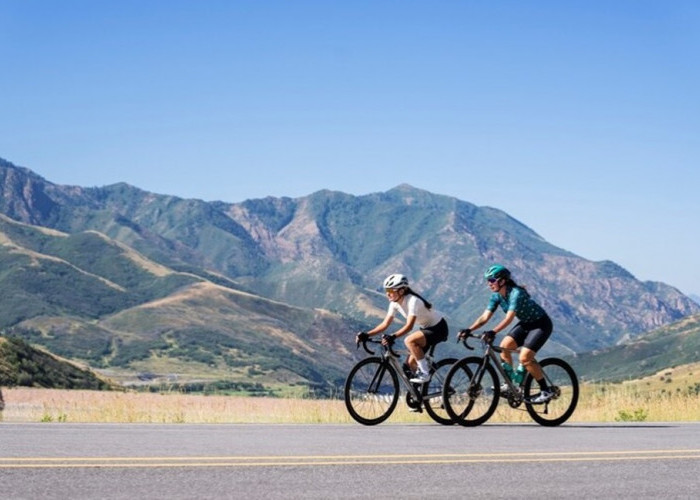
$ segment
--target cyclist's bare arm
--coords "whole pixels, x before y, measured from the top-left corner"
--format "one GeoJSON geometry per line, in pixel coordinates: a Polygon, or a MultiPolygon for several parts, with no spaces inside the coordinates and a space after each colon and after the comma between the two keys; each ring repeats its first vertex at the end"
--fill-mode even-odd
{"type": "Polygon", "coordinates": [[[495,312],[486,309],[479,318],[477,318],[474,322],[468,329],[473,331],[476,330],[487,323],[491,318],[495,312]]]}
{"type": "Polygon", "coordinates": [[[493,330],[494,332],[499,333],[503,331],[513,320],[516,316],[515,311],[509,310],[506,314],[505,318],[494,327],[493,330]]]}
{"type": "Polygon", "coordinates": [[[384,331],[388,328],[393,321],[393,315],[388,314],[381,323],[373,328],[367,332],[369,336],[375,335],[384,331]]]}
{"type": "Polygon", "coordinates": [[[396,337],[400,337],[411,332],[414,327],[416,319],[416,315],[409,315],[405,324],[405,325],[395,332],[396,337]]]}

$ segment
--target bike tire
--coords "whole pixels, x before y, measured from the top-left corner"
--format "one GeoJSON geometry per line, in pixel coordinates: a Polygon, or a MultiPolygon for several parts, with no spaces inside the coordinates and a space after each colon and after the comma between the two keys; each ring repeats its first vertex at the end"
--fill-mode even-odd
{"type": "Polygon", "coordinates": [[[443,399],[446,411],[453,421],[460,425],[469,427],[481,425],[489,419],[496,410],[500,395],[499,379],[496,371],[490,363],[484,364],[484,358],[474,356],[461,359],[452,366],[446,377],[443,389],[443,399]]]}
{"type": "Polygon", "coordinates": [[[399,397],[399,380],[394,368],[379,357],[369,357],[358,362],[351,370],[346,380],[344,388],[344,396],[346,408],[353,419],[362,425],[374,425],[384,422],[393,412],[397,405],[399,397]]]}
{"type": "Polygon", "coordinates": [[[443,398],[443,388],[445,379],[451,367],[458,360],[455,358],[445,358],[435,363],[435,369],[432,374],[431,379],[427,384],[423,384],[422,397],[423,404],[428,415],[436,422],[443,425],[453,425],[455,422],[446,411],[443,398]]]}
{"type": "Polygon", "coordinates": [[[534,404],[528,402],[530,398],[540,390],[538,384],[529,373],[524,384],[524,393],[526,409],[532,419],[540,425],[551,427],[560,425],[568,420],[575,410],[579,396],[579,386],[577,377],[572,367],[563,360],[556,358],[548,358],[538,362],[544,373],[547,385],[555,388],[555,395],[548,403],[534,404]]]}

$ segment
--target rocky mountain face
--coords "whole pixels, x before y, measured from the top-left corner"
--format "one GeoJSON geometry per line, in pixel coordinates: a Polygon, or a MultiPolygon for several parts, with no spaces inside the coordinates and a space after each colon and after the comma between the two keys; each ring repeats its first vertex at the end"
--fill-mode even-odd
{"type": "MultiPolygon", "coordinates": [[[[186,325],[187,307],[206,307],[209,302],[193,300],[225,289],[224,323],[214,310],[210,329],[203,319],[195,331],[212,332],[227,338],[226,355],[240,360],[266,329],[247,322],[237,303],[244,297],[256,297],[255,317],[285,339],[285,352],[298,353],[307,333],[314,330],[320,343],[318,325],[332,326],[337,343],[314,348],[333,352],[341,373],[352,348],[352,329],[376,323],[387,308],[380,286],[385,275],[398,271],[409,276],[412,286],[448,316],[453,333],[483,311],[489,296],[482,278],[483,270],[493,262],[505,263],[552,316],[556,329],[547,349],[564,354],[608,347],[700,311],[700,306],[674,288],[659,282],[641,282],[613,261],[592,262],[550,244],[503,211],[401,185],[387,192],[358,196],[324,190],[301,198],[264,198],[237,203],[209,202],[150,193],[125,184],[94,188],[56,185],[27,170],[0,159],[1,254],[5,263],[0,289],[19,298],[14,312],[4,309],[0,316],[0,327],[23,327],[39,341],[51,344],[46,318],[79,319],[82,338],[103,338],[101,362],[107,368],[121,346],[141,340],[140,361],[164,352],[169,357],[193,335],[193,325],[186,325]],[[175,302],[182,308],[174,317],[160,314],[161,325],[149,324],[142,310],[156,311],[175,302]],[[43,293],[32,288],[26,277],[44,278],[63,290],[43,293]],[[118,316],[128,316],[126,330],[105,325],[118,316]],[[266,310],[277,310],[278,306],[286,308],[283,315],[271,321],[266,310]],[[31,273],[36,262],[51,272],[31,273]],[[248,339],[242,344],[234,342],[239,334],[248,339]],[[102,297],[98,304],[84,296],[102,297]],[[90,317],[94,328],[82,321],[90,317]],[[282,333],[293,332],[293,341],[282,333]]],[[[319,350],[299,359],[299,366],[320,354],[319,350]]],[[[211,352],[211,348],[196,343],[198,351],[211,352]]],[[[324,378],[321,372],[304,376],[324,378]]]]}

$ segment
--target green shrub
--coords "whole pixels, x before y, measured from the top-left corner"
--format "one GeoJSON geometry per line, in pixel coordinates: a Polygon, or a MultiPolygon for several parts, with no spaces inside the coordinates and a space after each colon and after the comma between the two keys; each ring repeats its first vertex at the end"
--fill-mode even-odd
{"type": "Polygon", "coordinates": [[[617,418],[616,416],[615,421],[630,422],[645,422],[648,416],[648,412],[644,409],[635,409],[631,414],[625,410],[619,410],[617,418]]]}

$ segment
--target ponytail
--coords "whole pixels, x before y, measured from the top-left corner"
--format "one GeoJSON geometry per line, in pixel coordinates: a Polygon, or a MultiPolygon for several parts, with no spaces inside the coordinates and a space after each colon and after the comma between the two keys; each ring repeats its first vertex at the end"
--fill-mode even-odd
{"type": "Polygon", "coordinates": [[[409,287],[406,287],[406,294],[410,294],[414,295],[420,299],[424,304],[427,309],[431,309],[432,308],[432,304],[419,294],[414,291],[409,287]]]}
{"type": "Polygon", "coordinates": [[[506,282],[506,286],[511,288],[516,287],[522,289],[529,297],[529,293],[526,287],[521,285],[518,285],[512,278],[508,278],[506,282]]]}

